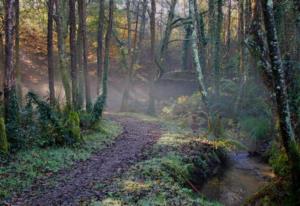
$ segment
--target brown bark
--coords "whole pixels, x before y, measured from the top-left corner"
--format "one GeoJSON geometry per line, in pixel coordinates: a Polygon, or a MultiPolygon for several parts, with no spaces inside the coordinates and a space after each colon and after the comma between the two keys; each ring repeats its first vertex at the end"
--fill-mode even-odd
{"type": "Polygon", "coordinates": [[[15,27],[14,25],[15,33],[14,31],[15,39],[15,62],[16,80],[16,90],[19,103],[22,104],[22,85],[21,81],[20,64],[20,34],[19,30],[20,26],[19,27],[20,15],[20,4],[19,0],[15,0],[15,27]]]}
{"type": "Polygon", "coordinates": [[[99,96],[100,91],[101,79],[101,74],[103,66],[103,39],[104,21],[104,0],[100,0],[99,11],[99,17],[98,34],[97,41],[98,45],[97,50],[97,93],[99,96]]]}
{"type": "Polygon", "coordinates": [[[48,74],[49,88],[49,92],[50,104],[53,105],[55,104],[55,96],[54,77],[54,72],[53,53],[53,7],[54,3],[53,0],[49,0],[48,3],[48,13],[47,38],[47,47],[48,65],[48,74]]]}
{"type": "Polygon", "coordinates": [[[71,59],[70,68],[71,72],[72,88],[72,99],[73,107],[76,108],[78,107],[77,103],[78,95],[78,74],[77,69],[76,50],[76,16],[75,11],[76,13],[75,6],[75,0],[69,0],[69,28],[70,34],[69,38],[70,42],[70,51],[71,59]]]}
{"type": "Polygon", "coordinates": [[[156,33],[156,4],[155,0],[151,0],[151,6],[150,21],[150,25],[151,41],[151,56],[154,61],[155,49],[156,33]]]}
{"type": "Polygon", "coordinates": [[[226,36],[226,47],[229,52],[231,45],[231,21],[232,5],[232,0],[229,0],[228,7],[228,20],[226,36]]]}
{"type": "Polygon", "coordinates": [[[88,50],[87,39],[87,35],[86,16],[86,4],[85,0],[78,0],[79,16],[80,17],[79,19],[81,27],[80,28],[80,34],[82,41],[82,57],[79,58],[82,58],[83,68],[84,77],[85,83],[85,94],[86,106],[86,110],[89,111],[91,110],[92,104],[90,89],[90,84],[88,72],[88,63],[87,54],[88,50]]]}
{"type": "Polygon", "coordinates": [[[14,43],[14,11],[14,6],[15,0],[6,0],[5,3],[5,27],[4,25],[5,33],[5,59],[4,82],[4,96],[5,118],[7,126],[7,133],[9,137],[16,137],[17,128],[15,127],[18,119],[18,104],[16,94],[16,82],[15,78],[14,57],[13,51],[14,43]]]}

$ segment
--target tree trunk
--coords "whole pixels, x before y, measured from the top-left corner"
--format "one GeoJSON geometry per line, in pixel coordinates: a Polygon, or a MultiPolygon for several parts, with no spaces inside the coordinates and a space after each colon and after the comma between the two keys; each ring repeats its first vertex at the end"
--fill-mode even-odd
{"type": "Polygon", "coordinates": [[[21,106],[22,104],[22,86],[20,68],[20,35],[19,28],[20,8],[20,4],[19,0],[15,0],[15,27],[14,25],[15,33],[15,62],[16,80],[16,89],[18,101],[21,106]]]}
{"type": "Polygon", "coordinates": [[[69,0],[69,30],[70,34],[69,38],[70,42],[70,53],[71,57],[70,68],[71,72],[72,88],[72,99],[73,107],[78,110],[78,73],[77,69],[76,50],[76,17],[75,0],[69,0]]]}
{"type": "Polygon", "coordinates": [[[113,21],[113,20],[114,0],[109,0],[109,17],[105,39],[105,47],[104,64],[102,76],[102,87],[100,96],[98,97],[96,102],[93,108],[92,115],[92,119],[94,123],[98,121],[102,116],[104,108],[106,104],[107,96],[108,72],[109,68],[110,52],[110,45],[112,33],[113,21]]]}
{"type": "Polygon", "coordinates": [[[185,36],[183,41],[182,50],[182,71],[187,71],[189,68],[189,53],[191,45],[191,40],[193,29],[192,29],[190,24],[184,26],[185,32],[185,36]]]}
{"type": "Polygon", "coordinates": [[[245,0],[241,0],[240,2],[239,0],[239,5],[238,24],[238,33],[239,51],[239,72],[241,83],[242,84],[245,79],[245,75],[244,77],[245,71],[245,50],[244,45],[245,35],[245,31],[244,12],[244,4],[245,0]]]}
{"type": "Polygon", "coordinates": [[[16,93],[16,84],[15,75],[14,62],[13,49],[14,39],[13,41],[14,35],[14,6],[15,0],[6,0],[5,3],[5,23],[4,27],[5,31],[5,59],[4,82],[4,100],[5,114],[5,118],[7,129],[7,135],[9,139],[13,139],[17,137],[18,125],[18,118],[19,108],[16,93]]]}
{"type": "Polygon", "coordinates": [[[91,111],[92,107],[92,103],[90,89],[90,84],[88,72],[88,62],[87,55],[88,49],[87,40],[87,36],[86,17],[86,4],[85,0],[78,0],[78,4],[80,21],[81,28],[80,30],[80,34],[82,41],[82,56],[83,68],[85,87],[85,91],[86,109],[87,111],[91,111]]]}
{"type": "Polygon", "coordinates": [[[285,80],[284,72],[279,45],[275,23],[273,9],[273,0],[262,0],[262,4],[264,19],[265,26],[267,35],[267,41],[269,48],[269,56],[271,61],[272,71],[274,82],[274,88],[276,96],[277,108],[281,136],[284,148],[285,148],[289,161],[291,165],[291,172],[293,179],[294,186],[298,187],[300,186],[296,186],[299,182],[300,171],[299,164],[299,155],[296,150],[297,144],[295,139],[295,135],[292,127],[290,111],[287,92],[287,88],[285,80]]]}
{"type": "Polygon", "coordinates": [[[213,68],[213,62],[214,48],[215,36],[216,24],[215,17],[216,13],[215,2],[217,0],[208,0],[208,31],[209,43],[207,51],[207,62],[206,64],[208,68],[213,68]]]}
{"type": "Polygon", "coordinates": [[[210,116],[210,111],[207,96],[208,95],[207,90],[205,84],[203,72],[200,61],[201,59],[199,52],[198,54],[199,49],[198,48],[200,44],[199,38],[201,34],[201,33],[199,30],[195,29],[198,25],[197,24],[195,9],[194,7],[197,6],[196,1],[197,0],[189,0],[189,10],[190,16],[192,20],[193,29],[192,38],[192,44],[193,58],[196,69],[198,76],[198,80],[200,87],[199,87],[203,103],[205,107],[206,112],[208,117],[210,116]]]}
{"type": "Polygon", "coordinates": [[[81,110],[83,108],[85,97],[85,81],[84,77],[83,60],[83,47],[82,32],[81,34],[82,29],[81,14],[80,15],[82,8],[82,4],[81,0],[78,0],[77,6],[79,19],[77,34],[77,56],[78,74],[78,106],[81,110]]]}
{"type": "Polygon", "coordinates": [[[65,40],[67,36],[67,18],[66,20],[67,12],[67,1],[65,0],[55,0],[56,10],[57,8],[56,15],[56,19],[57,39],[58,53],[59,63],[59,67],[61,75],[62,82],[64,89],[66,101],[67,106],[69,107],[72,105],[71,96],[71,90],[69,73],[67,70],[67,60],[65,50],[65,40]]]}
{"type": "Polygon", "coordinates": [[[100,93],[101,78],[101,74],[103,66],[103,39],[104,21],[104,14],[105,10],[104,5],[104,0],[100,0],[99,13],[99,21],[98,30],[97,45],[98,43],[97,52],[97,95],[101,94],[100,93]]]}
{"type": "MultiPolygon", "coordinates": [[[[121,108],[120,110],[124,112],[127,111],[128,107],[129,89],[133,67],[133,63],[134,59],[133,56],[135,53],[135,51],[132,52],[132,48],[131,21],[131,5],[130,0],[127,0],[126,3],[127,23],[127,41],[128,47],[127,45],[128,57],[128,61],[127,61],[129,66],[127,72],[127,76],[125,84],[126,84],[125,87],[122,98],[121,108]]],[[[135,46],[137,37],[137,31],[139,12],[139,3],[137,9],[136,21],[134,42],[134,48],[135,50],[135,46]]]]}
{"type": "Polygon", "coordinates": [[[47,38],[47,46],[48,64],[48,72],[49,90],[49,94],[50,104],[53,106],[55,103],[55,97],[54,72],[53,45],[53,7],[54,3],[53,0],[48,0],[48,13],[47,38]]]}
{"type": "Polygon", "coordinates": [[[220,74],[221,58],[220,54],[221,50],[221,41],[222,23],[223,19],[222,6],[222,0],[218,0],[217,3],[217,16],[215,37],[214,54],[214,91],[217,96],[219,96],[220,92],[219,86],[220,84],[220,74]]]}
{"type": "Polygon", "coordinates": [[[232,7],[232,3],[231,1],[233,0],[229,0],[228,5],[228,20],[226,36],[226,47],[228,52],[229,52],[231,45],[231,19],[232,7]]]}
{"type": "Polygon", "coordinates": [[[150,21],[150,25],[151,41],[151,56],[154,62],[155,49],[156,37],[156,4],[155,0],[151,0],[151,6],[150,21]]]}
{"type": "Polygon", "coordinates": [[[175,16],[175,9],[177,2],[177,0],[172,0],[170,4],[170,8],[168,14],[167,22],[163,37],[161,41],[160,49],[156,59],[156,63],[158,67],[158,71],[156,76],[155,81],[159,80],[165,71],[164,65],[165,61],[166,54],[168,46],[168,45],[172,31],[172,26],[173,20],[175,16]]]}
{"type": "MultiPolygon", "coordinates": [[[[153,62],[155,62],[155,56],[156,38],[156,4],[155,0],[151,0],[151,7],[150,20],[150,24],[151,42],[151,57],[153,62]]],[[[155,101],[153,95],[153,86],[154,82],[151,76],[151,78],[149,81],[149,101],[147,111],[148,114],[154,114],[155,112],[155,101]]]]}
{"type": "Polygon", "coordinates": [[[200,56],[200,61],[202,69],[202,70],[207,72],[206,67],[205,58],[206,60],[205,52],[205,48],[207,43],[206,41],[204,25],[203,17],[201,13],[199,11],[197,1],[194,1],[193,9],[194,9],[195,20],[196,24],[194,29],[196,30],[197,36],[199,42],[197,45],[198,49],[198,53],[200,56]]]}
{"type": "MultiPolygon", "coordinates": [[[[4,60],[5,62],[4,55],[4,46],[3,37],[3,33],[4,32],[0,31],[0,101],[1,101],[3,96],[2,95],[4,83],[3,81],[4,79],[3,73],[4,75],[4,60]]],[[[4,20],[3,23],[4,25],[4,20]]]]}

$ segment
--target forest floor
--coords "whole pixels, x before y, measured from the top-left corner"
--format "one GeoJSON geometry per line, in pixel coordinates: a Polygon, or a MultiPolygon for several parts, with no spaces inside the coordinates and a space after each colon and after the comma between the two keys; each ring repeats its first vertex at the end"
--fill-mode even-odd
{"type": "Polygon", "coordinates": [[[111,119],[120,123],[123,127],[123,132],[117,139],[113,145],[94,154],[87,160],[79,163],[68,169],[60,171],[53,177],[41,180],[21,194],[13,198],[10,204],[15,205],[77,205],[81,202],[95,197],[99,198],[105,195],[100,191],[94,191],[94,184],[97,182],[104,182],[108,179],[110,179],[125,170],[131,165],[145,158],[143,155],[143,151],[156,142],[160,136],[160,126],[156,123],[146,123],[134,118],[128,117],[122,117],[114,118],[111,119]]]}

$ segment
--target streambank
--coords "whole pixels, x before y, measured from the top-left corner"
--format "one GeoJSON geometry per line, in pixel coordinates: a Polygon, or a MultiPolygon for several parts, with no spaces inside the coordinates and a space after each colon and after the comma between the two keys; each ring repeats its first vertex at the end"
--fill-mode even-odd
{"type": "Polygon", "coordinates": [[[227,206],[237,206],[241,205],[247,198],[254,194],[263,186],[267,184],[274,175],[270,166],[254,158],[249,157],[247,152],[231,152],[228,156],[228,164],[224,170],[219,173],[219,175],[214,177],[210,179],[201,187],[200,191],[207,199],[217,201],[227,206]]]}

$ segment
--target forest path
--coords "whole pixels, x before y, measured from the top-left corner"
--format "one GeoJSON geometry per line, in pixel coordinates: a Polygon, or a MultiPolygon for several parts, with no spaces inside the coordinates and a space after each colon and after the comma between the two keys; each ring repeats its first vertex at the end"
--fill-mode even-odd
{"type": "Polygon", "coordinates": [[[147,157],[143,156],[144,150],[152,146],[160,137],[160,126],[155,123],[144,122],[140,120],[131,117],[113,116],[112,119],[122,125],[124,129],[122,134],[117,139],[113,145],[94,154],[87,160],[76,164],[71,168],[61,171],[52,178],[40,181],[19,196],[12,199],[11,205],[28,205],[32,206],[37,205],[80,205],[81,201],[87,200],[93,197],[102,197],[101,191],[94,191],[95,184],[104,182],[116,176],[122,172],[126,171],[130,166],[139,161],[147,157]]]}

